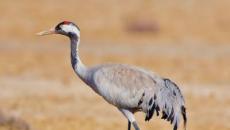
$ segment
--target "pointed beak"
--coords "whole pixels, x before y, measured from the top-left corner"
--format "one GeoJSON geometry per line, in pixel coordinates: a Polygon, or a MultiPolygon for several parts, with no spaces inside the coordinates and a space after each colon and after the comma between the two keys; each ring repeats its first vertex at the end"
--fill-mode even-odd
{"type": "Polygon", "coordinates": [[[56,34],[56,32],[54,28],[51,28],[51,29],[47,31],[43,31],[36,34],[37,35],[41,36],[53,34],[56,34]]]}

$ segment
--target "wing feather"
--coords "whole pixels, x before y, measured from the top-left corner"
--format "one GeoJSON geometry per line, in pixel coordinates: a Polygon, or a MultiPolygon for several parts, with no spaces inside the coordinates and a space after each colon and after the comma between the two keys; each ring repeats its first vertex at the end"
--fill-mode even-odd
{"type": "Polygon", "coordinates": [[[93,78],[95,89],[96,87],[96,92],[100,94],[106,101],[118,107],[126,109],[135,111],[136,110],[141,110],[146,113],[146,121],[150,120],[155,112],[158,117],[160,115],[159,112],[162,112],[162,119],[165,119],[170,122],[174,125],[174,130],[176,130],[178,125],[180,121],[180,115],[182,115],[184,120],[184,124],[186,125],[186,116],[184,99],[177,85],[173,82],[171,80],[162,78],[151,72],[149,72],[139,68],[127,65],[117,64],[111,64],[102,66],[96,68],[93,74],[93,78]]]}
{"type": "Polygon", "coordinates": [[[151,74],[144,70],[139,68],[127,65],[119,64],[110,64],[102,66],[101,66],[96,69],[93,75],[94,84],[97,88],[97,92],[103,97],[110,103],[116,106],[122,107],[125,108],[135,108],[138,106],[138,102],[146,88],[154,87],[160,78],[155,75],[156,74],[151,73],[151,74]]]}

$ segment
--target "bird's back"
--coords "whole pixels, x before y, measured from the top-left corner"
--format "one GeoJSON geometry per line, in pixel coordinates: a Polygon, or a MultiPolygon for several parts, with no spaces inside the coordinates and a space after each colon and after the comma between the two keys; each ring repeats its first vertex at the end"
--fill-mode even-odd
{"type": "Polygon", "coordinates": [[[158,84],[156,83],[161,82],[161,78],[155,74],[153,73],[140,68],[128,65],[120,64],[106,64],[104,65],[98,66],[91,69],[91,81],[93,81],[91,85],[94,85],[96,89],[95,91],[101,95],[103,97],[110,103],[117,106],[124,108],[133,108],[137,107],[138,103],[136,101],[140,99],[142,95],[143,92],[149,89],[149,90],[156,89],[158,84]],[[126,99],[128,100],[123,100],[126,99]]]}

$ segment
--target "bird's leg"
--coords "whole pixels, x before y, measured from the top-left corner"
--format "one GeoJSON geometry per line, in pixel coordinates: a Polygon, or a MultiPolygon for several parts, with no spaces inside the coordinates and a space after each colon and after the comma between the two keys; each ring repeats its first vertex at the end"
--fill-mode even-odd
{"type": "Polygon", "coordinates": [[[136,130],[140,130],[140,129],[137,124],[136,121],[132,123],[135,129],[136,130]]]}
{"type": "Polygon", "coordinates": [[[137,124],[133,113],[125,109],[123,109],[119,108],[119,109],[122,113],[129,121],[131,123],[132,123],[135,129],[136,130],[140,130],[140,129],[137,124]]]}
{"type": "Polygon", "coordinates": [[[131,130],[131,123],[128,119],[128,130],[131,130]]]}

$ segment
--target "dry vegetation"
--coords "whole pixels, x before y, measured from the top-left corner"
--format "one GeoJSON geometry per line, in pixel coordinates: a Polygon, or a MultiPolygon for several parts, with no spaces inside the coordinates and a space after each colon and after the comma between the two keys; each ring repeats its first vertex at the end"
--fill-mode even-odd
{"type": "MultiPolygon", "coordinates": [[[[127,122],[115,108],[109,105],[79,80],[71,69],[69,57],[69,45],[67,39],[57,36],[44,37],[40,38],[33,35],[38,31],[49,28],[64,19],[76,21],[81,28],[81,56],[86,65],[94,65],[109,62],[132,64],[152,70],[177,82],[185,96],[189,115],[188,130],[230,130],[230,96],[229,92],[230,88],[230,44],[230,27],[229,0],[185,0],[164,0],[160,1],[148,0],[144,1],[136,0],[107,0],[68,0],[64,2],[60,0],[43,0],[37,1],[23,0],[19,1],[7,0],[0,0],[0,10],[1,17],[0,24],[0,90],[0,130],[91,130],[115,130],[126,129],[127,122]]],[[[136,114],[142,130],[159,129],[171,129],[169,124],[156,118],[145,124],[143,114],[136,114]]]]}

